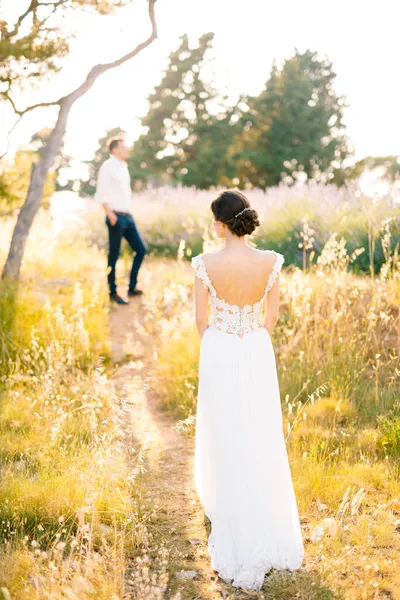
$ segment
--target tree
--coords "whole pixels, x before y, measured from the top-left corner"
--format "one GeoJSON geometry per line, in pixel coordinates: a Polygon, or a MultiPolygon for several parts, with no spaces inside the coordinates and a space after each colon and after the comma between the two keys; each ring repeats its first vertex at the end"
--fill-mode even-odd
{"type": "Polygon", "coordinates": [[[186,145],[186,151],[183,156],[181,181],[183,185],[194,186],[200,189],[207,189],[221,185],[226,185],[236,177],[236,163],[228,153],[228,149],[239,129],[239,118],[240,112],[239,103],[233,107],[225,108],[224,112],[217,115],[210,115],[206,120],[198,123],[194,130],[194,142],[186,145]]]}
{"type": "MultiPolygon", "coordinates": [[[[27,145],[17,150],[15,156],[10,160],[3,160],[2,168],[0,172],[0,178],[3,182],[0,186],[0,196],[3,200],[2,213],[9,214],[20,208],[25,200],[28,189],[33,163],[38,161],[43,152],[44,145],[47,140],[50,133],[50,129],[46,128],[34,134],[27,145]]],[[[47,206],[51,196],[56,189],[57,169],[53,172],[48,174],[45,181],[42,198],[42,205],[47,206]]]]}
{"type": "Polygon", "coordinates": [[[378,157],[368,156],[350,165],[342,166],[334,171],[334,175],[332,182],[339,186],[346,184],[359,179],[366,173],[372,173],[377,180],[391,184],[397,184],[400,180],[400,156],[390,156],[378,157]]]}
{"type": "Polygon", "coordinates": [[[129,52],[113,62],[96,65],[89,72],[84,82],[65,96],[56,100],[31,105],[19,110],[14,100],[13,91],[24,81],[25,85],[32,79],[40,80],[59,68],[58,56],[68,53],[68,41],[62,33],[66,29],[52,25],[52,19],[66,11],[81,8],[93,9],[106,14],[116,7],[126,4],[129,0],[55,0],[51,2],[36,0],[31,0],[25,12],[21,14],[14,26],[9,29],[4,22],[0,24],[2,37],[0,48],[0,82],[3,86],[0,94],[12,107],[18,118],[40,106],[57,106],[59,110],[55,126],[52,130],[38,162],[33,163],[29,187],[26,199],[19,213],[12,237],[9,251],[3,271],[3,277],[18,279],[26,242],[34,219],[38,211],[46,177],[60,150],[70,111],[74,103],[91,89],[98,77],[107,71],[117,67],[134,57],[151,44],[157,36],[157,31],[154,10],[155,0],[148,0],[148,7],[151,26],[151,32],[149,37],[129,52]]]}
{"type": "Polygon", "coordinates": [[[302,54],[296,50],[295,55],[286,61],[280,71],[274,63],[264,90],[256,97],[251,97],[247,99],[248,110],[243,117],[243,131],[235,139],[230,152],[237,161],[239,182],[242,187],[249,184],[263,188],[278,184],[283,178],[290,182],[294,181],[300,172],[313,179],[332,178],[335,169],[339,167],[348,153],[343,123],[344,100],[336,94],[333,86],[336,75],[332,69],[332,64],[327,60],[318,58],[317,53],[308,50],[302,54]]]}
{"type": "MultiPolygon", "coordinates": [[[[0,210],[3,214],[11,214],[16,208],[20,208],[26,197],[33,163],[37,160],[37,154],[31,149],[19,149],[12,160],[3,162],[0,174],[0,197],[3,201],[0,210]]],[[[49,173],[46,178],[43,190],[42,200],[42,204],[48,202],[55,188],[55,173],[49,173]]]]}
{"type": "Polygon", "coordinates": [[[357,179],[366,171],[372,171],[377,170],[381,179],[394,183],[400,179],[400,156],[392,156],[376,157],[368,156],[358,161],[351,167],[347,167],[347,179],[357,179]]]}
{"type": "Polygon", "coordinates": [[[213,87],[207,79],[204,70],[213,41],[214,33],[207,33],[200,38],[197,46],[191,48],[187,34],[183,36],[179,48],[170,54],[168,67],[161,82],[148,98],[149,108],[148,112],[141,122],[145,130],[134,145],[129,164],[133,179],[144,181],[154,178],[158,180],[173,181],[200,188],[206,188],[217,184],[222,174],[229,167],[226,163],[226,150],[230,144],[234,130],[232,126],[238,111],[237,107],[226,107],[224,98],[213,87]]]}
{"type": "Polygon", "coordinates": [[[85,161],[88,167],[89,179],[80,182],[80,193],[86,196],[89,195],[94,195],[96,191],[96,184],[98,172],[102,163],[109,157],[109,151],[107,147],[107,141],[112,137],[119,136],[123,136],[127,133],[119,128],[115,128],[106,132],[105,136],[101,137],[98,141],[98,149],[96,150],[94,158],[90,161],[85,161]]]}
{"type": "MultiPolygon", "coordinates": [[[[70,170],[72,158],[65,154],[63,144],[61,144],[59,152],[55,159],[51,175],[51,179],[54,183],[54,191],[67,190],[72,190],[74,185],[74,180],[67,180],[64,186],[61,182],[63,170],[70,170]]],[[[47,143],[52,130],[46,126],[45,128],[37,132],[33,135],[29,144],[28,149],[35,152],[41,157],[43,157],[47,143]]]]}

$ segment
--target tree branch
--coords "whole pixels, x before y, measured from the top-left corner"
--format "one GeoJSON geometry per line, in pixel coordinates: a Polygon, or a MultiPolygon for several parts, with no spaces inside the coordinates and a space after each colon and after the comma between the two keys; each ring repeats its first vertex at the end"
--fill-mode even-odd
{"type": "Polygon", "coordinates": [[[64,0],[61,0],[61,2],[52,2],[54,3],[44,5],[40,4],[37,6],[52,6],[52,9],[47,16],[42,19],[42,20],[37,22],[34,28],[34,32],[39,32],[43,27],[43,26],[55,13],[64,0]]]}
{"type": "Polygon", "coordinates": [[[17,20],[15,24],[14,29],[7,36],[11,37],[15,36],[18,32],[21,25],[23,21],[37,6],[37,0],[31,0],[31,1],[26,10],[17,20]]]}
{"type": "Polygon", "coordinates": [[[9,139],[11,135],[25,114],[30,111],[40,107],[47,107],[52,106],[59,105],[59,101],[38,103],[34,105],[32,105],[21,111],[17,109],[13,100],[7,92],[0,93],[0,95],[4,96],[10,103],[14,111],[19,117],[11,128],[7,133],[7,143],[5,151],[0,155],[0,159],[3,159],[8,152],[9,148],[9,139]]]}
{"type": "MultiPolygon", "coordinates": [[[[2,94],[11,104],[15,113],[21,117],[35,108],[52,106],[70,102],[72,103],[78,98],[88,91],[93,85],[98,77],[105,72],[117,67],[126,62],[141,52],[145,48],[151,44],[157,37],[157,27],[154,6],[156,0],[148,0],[149,6],[148,12],[152,28],[150,37],[146,40],[136,46],[133,50],[114,61],[109,63],[97,65],[91,69],[85,80],[81,85],[68,95],[51,102],[45,102],[32,105],[22,110],[18,110],[8,92],[2,94]]],[[[22,20],[35,4],[38,0],[32,0],[30,7],[20,18],[22,20]]],[[[61,3],[65,0],[58,0],[57,4],[61,3]]]]}
{"type": "MultiPolygon", "coordinates": [[[[48,2],[41,2],[38,0],[31,0],[30,4],[24,13],[19,16],[16,22],[12,31],[7,34],[7,38],[11,38],[18,34],[21,25],[25,18],[29,16],[33,11],[33,13],[40,7],[53,7],[52,14],[61,6],[65,5],[70,0],[55,0],[48,2]]],[[[48,18],[47,16],[43,22],[45,22],[48,18]]]]}
{"type": "Polygon", "coordinates": [[[49,102],[43,102],[34,104],[29,106],[22,110],[18,110],[13,100],[7,91],[0,93],[5,99],[9,101],[15,113],[21,118],[27,113],[37,108],[58,105],[60,104],[60,100],[53,101],[49,102]]]}
{"type": "Polygon", "coordinates": [[[38,6],[45,6],[45,7],[49,6],[53,6],[56,8],[61,5],[67,3],[68,0],[54,0],[56,1],[46,2],[38,2],[38,6]]]}
{"type": "Polygon", "coordinates": [[[152,43],[157,37],[157,28],[154,7],[156,0],[148,0],[149,4],[148,12],[152,28],[151,34],[149,38],[136,46],[133,50],[116,60],[110,63],[96,65],[96,66],[92,68],[83,84],[71,93],[63,98],[61,98],[59,102],[73,102],[87,92],[93,85],[100,75],[107,71],[117,67],[131,59],[152,43]]]}
{"type": "MultiPolygon", "coordinates": [[[[7,135],[9,136],[18,124],[24,115],[33,110],[42,107],[71,105],[91,88],[99,76],[107,71],[117,67],[131,59],[152,43],[157,37],[157,27],[154,6],[156,0],[148,0],[149,5],[148,12],[152,29],[149,38],[135,47],[132,51],[112,62],[104,64],[100,64],[92,68],[83,83],[71,93],[54,101],[48,102],[42,102],[29,106],[22,110],[18,110],[14,102],[9,93],[10,89],[5,92],[0,92],[0,95],[9,101],[15,113],[19,118],[7,135]]],[[[32,0],[30,7],[19,19],[23,20],[38,0],[32,0]]],[[[58,0],[57,3],[61,3],[65,0],[58,0]]]]}

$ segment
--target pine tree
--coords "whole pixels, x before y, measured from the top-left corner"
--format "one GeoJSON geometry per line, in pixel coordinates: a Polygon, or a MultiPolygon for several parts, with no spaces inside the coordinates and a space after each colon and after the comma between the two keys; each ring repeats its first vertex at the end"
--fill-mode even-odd
{"type": "Polygon", "coordinates": [[[149,111],[142,121],[142,125],[146,130],[134,145],[129,163],[133,179],[147,181],[154,179],[159,182],[178,182],[184,185],[206,188],[217,184],[222,174],[229,166],[226,161],[226,152],[232,140],[233,133],[232,118],[237,112],[237,107],[227,108],[224,99],[205,78],[204,67],[215,35],[209,32],[201,37],[197,47],[191,47],[187,35],[182,36],[179,48],[170,55],[168,67],[161,82],[149,97],[149,111]]]}
{"type": "Polygon", "coordinates": [[[301,171],[310,179],[331,179],[348,153],[343,123],[344,99],[336,95],[333,84],[336,76],[329,61],[308,50],[302,54],[296,50],[295,56],[285,61],[281,70],[274,64],[264,90],[256,97],[248,98],[248,111],[243,118],[243,129],[241,134],[236,138],[231,152],[237,161],[238,177],[242,186],[249,184],[263,188],[277,184],[283,179],[292,183],[301,171]]]}

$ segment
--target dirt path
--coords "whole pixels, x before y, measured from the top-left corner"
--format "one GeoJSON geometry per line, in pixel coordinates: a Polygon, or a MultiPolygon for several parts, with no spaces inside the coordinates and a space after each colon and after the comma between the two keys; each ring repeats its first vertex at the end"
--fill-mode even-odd
{"type": "Polygon", "coordinates": [[[202,599],[207,600],[252,598],[257,599],[266,598],[261,594],[239,591],[220,580],[210,566],[207,544],[210,528],[194,489],[193,475],[194,438],[175,429],[176,422],[170,415],[163,411],[155,395],[151,390],[151,343],[136,333],[135,321],[139,320],[144,310],[139,299],[125,307],[113,307],[110,316],[113,355],[116,362],[115,379],[117,389],[123,390],[132,408],[131,419],[135,451],[143,450],[145,472],[139,475],[137,481],[139,491],[156,509],[156,520],[148,526],[151,536],[151,545],[155,549],[163,544],[168,550],[170,579],[166,597],[184,600],[202,599]]]}

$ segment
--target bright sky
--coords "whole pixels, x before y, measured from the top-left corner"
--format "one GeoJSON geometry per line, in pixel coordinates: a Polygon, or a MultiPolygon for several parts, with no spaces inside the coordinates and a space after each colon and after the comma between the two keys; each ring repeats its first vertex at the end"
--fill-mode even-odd
{"type": "MultiPolygon", "coordinates": [[[[297,48],[301,51],[309,48],[329,57],[333,61],[337,76],[336,90],[347,97],[346,124],[358,158],[368,155],[400,154],[399,90],[398,65],[398,25],[400,21],[400,1],[393,0],[337,0],[333,3],[319,0],[288,0],[281,2],[264,0],[158,0],[156,6],[159,31],[159,39],[139,56],[120,68],[102,76],[92,90],[76,104],[71,114],[66,137],[66,151],[78,161],[92,158],[98,140],[109,128],[120,127],[128,132],[131,142],[140,132],[139,118],[146,113],[148,94],[160,81],[169,52],[178,46],[180,36],[187,32],[193,39],[208,31],[215,32],[214,65],[218,86],[227,90],[233,97],[241,92],[256,94],[261,90],[268,77],[273,57],[280,63],[297,48]]],[[[145,0],[137,0],[113,17],[75,16],[77,36],[62,73],[54,76],[52,81],[34,92],[18,98],[18,104],[24,106],[26,102],[52,100],[79,84],[94,63],[109,61],[131,48],[149,34],[145,0]]],[[[25,117],[11,137],[10,151],[29,141],[31,135],[54,120],[54,109],[41,109],[25,117]]],[[[0,0],[3,18],[12,19],[24,10],[29,0],[0,0]]],[[[0,115],[1,152],[4,148],[4,134],[11,114],[3,106],[0,115]]]]}

